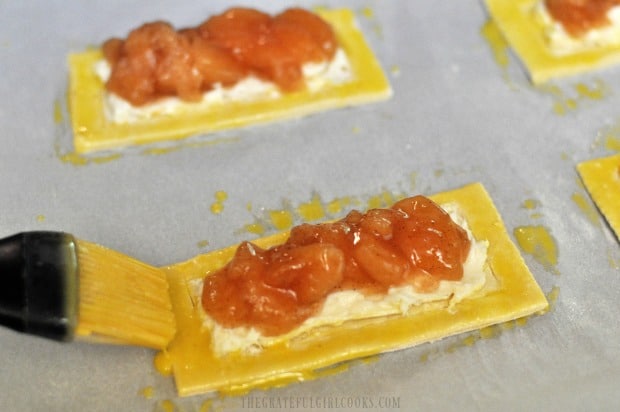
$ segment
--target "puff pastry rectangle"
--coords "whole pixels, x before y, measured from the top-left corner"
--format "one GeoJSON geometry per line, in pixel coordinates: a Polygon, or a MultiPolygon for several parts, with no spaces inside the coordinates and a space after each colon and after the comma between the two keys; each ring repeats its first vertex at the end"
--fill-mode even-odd
{"type": "Polygon", "coordinates": [[[620,241],[620,154],[611,156],[587,161],[578,164],[577,169],[585,186],[591,197],[614,231],[620,241]]]}
{"type": "MultiPolygon", "coordinates": [[[[166,268],[169,279],[173,304],[177,319],[178,334],[168,349],[178,393],[183,396],[212,391],[231,392],[243,391],[258,387],[270,387],[314,377],[315,371],[340,362],[405,348],[464,332],[526,316],[547,308],[547,300],[508,235],[502,221],[489,196],[481,184],[473,184],[459,189],[431,196],[439,204],[453,202],[457,203],[476,239],[486,239],[489,243],[487,262],[496,281],[490,282],[483,290],[455,305],[454,311],[450,311],[443,305],[432,304],[424,305],[406,315],[359,321],[350,321],[336,327],[323,327],[295,341],[267,347],[258,354],[246,355],[235,353],[219,358],[210,353],[210,333],[201,329],[200,298],[191,295],[190,281],[200,278],[224,265],[233,256],[236,246],[212,252],[166,268]]],[[[255,241],[260,247],[269,247],[284,242],[289,234],[282,233],[255,241]]]]}
{"type": "Polygon", "coordinates": [[[558,55],[551,52],[544,35],[544,29],[536,14],[535,10],[538,0],[484,0],[491,18],[499,28],[528,71],[532,83],[541,84],[551,79],[568,76],[606,67],[620,63],[620,46],[602,46],[565,55],[558,55]]]}
{"type": "Polygon", "coordinates": [[[104,85],[94,70],[94,64],[102,58],[102,53],[98,48],[69,56],[70,77],[69,96],[69,106],[74,136],[74,150],[79,153],[182,138],[198,134],[303,116],[326,110],[364,104],[389,98],[392,92],[388,81],[381,67],[357,25],[353,12],[347,9],[327,10],[322,9],[316,12],[332,25],[340,45],[344,50],[352,66],[354,80],[340,84],[331,84],[317,92],[303,91],[283,94],[282,98],[243,102],[224,102],[210,107],[208,111],[189,109],[169,117],[161,116],[131,124],[112,123],[104,116],[104,85]]]}

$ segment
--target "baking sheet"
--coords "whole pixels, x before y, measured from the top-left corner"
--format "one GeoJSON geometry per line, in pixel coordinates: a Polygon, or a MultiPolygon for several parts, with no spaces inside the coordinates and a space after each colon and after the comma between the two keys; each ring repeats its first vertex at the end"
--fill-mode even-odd
{"type": "MultiPolygon", "coordinates": [[[[123,252],[154,265],[166,265],[252,237],[248,225],[276,232],[268,217],[271,210],[295,210],[316,199],[325,204],[345,196],[362,204],[382,193],[434,193],[479,180],[486,186],[510,231],[520,227],[541,226],[551,235],[558,250],[557,263],[544,263],[525,253],[527,263],[553,304],[551,312],[511,326],[445,340],[359,362],[317,380],[239,397],[200,396],[178,399],[171,378],[158,375],[152,364],[154,352],[147,349],[54,343],[0,329],[0,410],[24,411],[283,410],[381,409],[386,410],[612,410],[620,406],[616,388],[620,375],[620,325],[616,320],[620,304],[620,245],[587,196],[574,168],[578,162],[620,151],[620,68],[613,68],[532,88],[518,60],[498,42],[490,42],[482,32],[488,17],[480,1],[298,1],[294,5],[348,7],[356,10],[359,23],[391,80],[395,96],[387,102],[315,115],[304,119],[202,136],[158,150],[132,149],[110,156],[81,159],[71,158],[65,106],[67,54],[125,33],[140,22],[164,18],[179,26],[192,25],[234,3],[224,1],[118,1],[96,2],[32,0],[21,2],[0,1],[0,138],[3,144],[0,154],[0,226],[3,236],[25,230],[62,230],[123,252]]],[[[282,1],[237,3],[277,11],[294,4],[282,1]]]]}

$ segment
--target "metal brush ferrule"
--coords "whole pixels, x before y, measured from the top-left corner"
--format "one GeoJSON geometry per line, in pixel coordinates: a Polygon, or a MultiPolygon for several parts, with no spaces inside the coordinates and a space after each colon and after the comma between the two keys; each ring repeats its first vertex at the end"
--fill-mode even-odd
{"type": "Polygon", "coordinates": [[[35,231],[20,233],[0,240],[0,324],[21,332],[63,341],[71,340],[77,323],[78,309],[78,266],[75,241],[71,235],[62,232],[35,231]]]}

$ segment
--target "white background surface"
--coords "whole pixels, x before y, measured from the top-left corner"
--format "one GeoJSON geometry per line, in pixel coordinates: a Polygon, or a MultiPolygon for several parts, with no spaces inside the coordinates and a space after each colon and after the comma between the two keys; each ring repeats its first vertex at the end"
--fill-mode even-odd
{"type": "MultiPolygon", "coordinates": [[[[580,161],[612,153],[601,141],[620,121],[620,69],[616,68],[556,82],[558,93],[532,88],[514,55],[505,71],[498,65],[480,31],[487,18],[482,4],[477,1],[321,1],[320,5],[345,6],[356,9],[359,22],[389,77],[396,94],[388,102],[320,114],[304,119],[221,133],[200,139],[218,139],[214,145],[184,146],[163,155],[148,155],[139,150],[126,150],[118,160],[79,166],[61,161],[58,155],[70,137],[65,118],[60,124],[54,121],[54,104],[64,103],[67,80],[67,54],[100,43],[110,36],[122,36],[144,20],[167,19],[177,26],[194,25],[234,3],[221,1],[0,1],[0,231],[2,236],[25,230],[62,230],[123,252],[154,265],[166,265],[252,237],[243,226],[264,217],[266,211],[306,203],[317,193],[324,202],[348,195],[362,200],[384,191],[430,194],[480,180],[490,192],[510,232],[521,225],[543,225],[556,240],[560,259],[555,268],[546,268],[527,254],[525,259],[546,294],[556,287],[560,294],[551,312],[529,320],[527,324],[466,346],[459,337],[383,356],[373,362],[356,364],[343,373],[266,392],[256,391],[247,398],[216,399],[211,406],[218,410],[270,410],[268,400],[315,400],[315,410],[329,410],[321,400],[378,401],[396,398],[400,410],[616,410],[620,405],[617,384],[620,378],[620,269],[620,245],[600,217],[594,223],[570,197],[575,193],[586,196],[573,166],[580,161]],[[604,86],[605,98],[579,98],[575,85],[604,86]],[[229,194],[221,214],[212,213],[211,206],[219,189],[229,194]],[[559,116],[553,105],[575,97],[576,107],[559,116]],[[522,206],[528,198],[539,202],[533,211],[522,206]]],[[[144,349],[54,343],[0,329],[0,411],[165,411],[165,399],[181,411],[199,411],[208,396],[177,399],[172,379],[160,376],[152,366],[153,352],[144,349]],[[147,400],[140,392],[151,385],[155,396],[147,400]]],[[[294,3],[273,0],[267,10],[278,11],[294,3]]],[[[294,4],[312,6],[318,3],[301,1],[294,4]]]]}

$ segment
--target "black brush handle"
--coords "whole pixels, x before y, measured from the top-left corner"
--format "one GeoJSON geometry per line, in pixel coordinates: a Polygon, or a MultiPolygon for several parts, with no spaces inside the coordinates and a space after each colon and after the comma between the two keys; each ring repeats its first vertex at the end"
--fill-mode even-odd
{"type": "Polygon", "coordinates": [[[0,325],[25,333],[62,341],[72,340],[75,327],[77,323],[78,301],[78,268],[76,242],[71,235],[62,232],[34,231],[20,233],[0,240],[0,325]]]}

